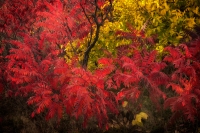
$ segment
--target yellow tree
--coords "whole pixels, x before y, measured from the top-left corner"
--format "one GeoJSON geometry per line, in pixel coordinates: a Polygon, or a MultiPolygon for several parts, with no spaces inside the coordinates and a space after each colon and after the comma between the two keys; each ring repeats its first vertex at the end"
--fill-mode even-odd
{"type": "MultiPolygon", "coordinates": [[[[186,1],[178,0],[117,0],[115,4],[114,17],[115,15],[116,19],[126,23],[127,22],[131,23],[138,30],[146,28],[146,31],[147,35],[157,34],[158,36],[158,46],[165,46],[170,44],[174,44],[177,45],[180,41],[181,40],[187,36],[184,32],[185,29],[190,29],[191,31],[195,25],[196,24],[200,24],[200,19],[199,6],[200,2],[197,0],[186,1]]],[[[183,40],[186,41],[188,40],[183,40]]]]}
{"type": "MultiPolygon", "coordinates": [[[[115,55],[117,46],[130,44],[130,40],[122,39],[118,39],[115,33],[119,30],[124,31],[128,31],[127,24],[131,25],[137,30],[145,30],[147,36],[157,35],[156,48],[158,51],[162,52],[163,48],[168,45],[176,45],[183,41],[187,41],[190,39],[185,32],[186,29],[192,30],[196,24],[200,24],[200,11],[198,6],[200,3],[198,0],[185,1],[179,0],[114,0],[112,3],[112,12],[110,12],[109,18],[103,22],[99,32],[98,40],[96,42],[95,47],[91,50],[90,55],[88,62],[88,68],[93,69],[97,66],[96,61],[101,57],[105,56],[105,51],[109,52],[113,55],[115,55]]],[[[72,44],[76,49],[80,61],[83,60],[84,51],[87,49],[87,44],[91,37],[95,38],[95,32],[91,33],[81,42],[77,40],[73,42],[66,48],[69,59],[74,55],[73,48],[72,50],[72,44]]],[[[103,6],[100,8],[105,11],[110,5],[109,1],[103,6]]],[[[95,26],[93,31],[96,31],[96,27],[95,26]]]]}

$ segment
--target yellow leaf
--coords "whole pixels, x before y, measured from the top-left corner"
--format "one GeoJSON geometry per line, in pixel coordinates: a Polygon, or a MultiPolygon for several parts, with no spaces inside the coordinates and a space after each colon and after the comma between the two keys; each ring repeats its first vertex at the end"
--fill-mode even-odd
{"type": "Polygon", "coordinates": [[[132,125],[134,125],[143,126],[142,119],[147,119],[148,115],[146,113],[142,112],[141,111],[138,115],[137,113],[135,120],[132,121],[132,125]]]}
{"type": "Polygon", "coordinates": [[[169,9],[169,5],[168,7],[167,3],[164,3],[165,9],[167,12],[169,9]]]}
{"type": "Polygon", "coordinates": [[[166,9],[162,9],[164,10],[161,10],[160,14],[164,16],[166,13],[166,9]]]}
{"type": "Polygon", "coordinates": [[[158,1],[154,1],[155,5],[156,3],[157,8],[159,8],[159,2],[158,1]]]}
{"type": "Polygon", "coordinates": [[[132,122],[133,127],[135,125],[137,125],[137,123],[134,119],[132,122]]]}
{"type": "Polygon", "coordinates": [[[148,115],[146,113],[142,112],[140,112],[139,115],[142,119],[147,119],[148,115]]]}
{"type": "Polygon", "coordinates": [[[192,11],[196,14],[200,14],[199,13],[198,10],[199,12],[199,7],[197,7],[192,11]]]}
{"type": "Polygon", "coordinates": [[[122,106],[122,107],[126,107],[128,103],[127,101],[123,101],[122,106]]]}
{"type": "Polygon", "coordinates": [[[188,18],[187,21],[187,25],[191,28],[193,28],[195,24],[196,24],[194,20],[196,19],[194,18],[188,18]]]}
{"type": "Polygon", "coordinates": [[[135,125],[142,127],[143,125],[143,123],[136,120],[133,120],[132,123],[133,127],[135,125]]]}
{"type": "Polygon", "coordinates": [[[180,39],[184,36],[179,35],[175,38],[178,39],[180,39]]]}
{"type": "Polygon", "coordinates": [[[163,46],[157,46],[156,49],[159,53],[163,52],[164,48],[163,46]]]}
{"type": "Polygon", "coordinates": [[[144,7],[146,4],[145,0],[140,1],[138,2],[141,7],[144,7]]]}

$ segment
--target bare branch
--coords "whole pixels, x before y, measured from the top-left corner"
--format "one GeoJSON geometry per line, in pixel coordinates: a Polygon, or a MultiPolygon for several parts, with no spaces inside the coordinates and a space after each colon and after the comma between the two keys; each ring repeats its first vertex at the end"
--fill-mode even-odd
{"type": "Polygon", "coordinates": [[[112,7],[112,3],[111,0],[109,0],[110,4],[110,6],[109,6],[107,11],[104,15],[103,13],[104,12],[100,10],[102,9],[98,6],[98,0],[93,1],[96,3],[94,3],[95,8],[94,13],[90,15],[88,13],[87,15],[86,8],[85,10],[83,6],[81,6],[86,17],[91,26],[90,39],[89,39],[87,48],[85,52],[84,53],[84,57],[82,62],[82,66],[84,69],[88,69],[87,68],[89,57],[89,55],[92,49],[95,45],[97,42],[99,38],[100,30],[101,26],[103,26],[103,24],[105,21],[105,20],[109,19],[109,14],[112,10],[111,11],[112,7]],[[93,18],[96,29],[96,31],[94,35],[94,39],[93,36],[93,30],[92,25],[93,25],[89,17],[90,16],[93,18]]]}

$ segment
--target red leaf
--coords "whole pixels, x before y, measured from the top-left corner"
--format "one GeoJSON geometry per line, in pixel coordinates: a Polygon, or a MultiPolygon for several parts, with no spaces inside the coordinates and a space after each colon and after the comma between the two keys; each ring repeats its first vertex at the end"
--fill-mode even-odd
{"type": "Polygon", "coordinates": [[[99,65],[100,64],[107,65],[112,65],[113,61],[112,59],[106,58],[102,58],[98,60],[99,65]]]}

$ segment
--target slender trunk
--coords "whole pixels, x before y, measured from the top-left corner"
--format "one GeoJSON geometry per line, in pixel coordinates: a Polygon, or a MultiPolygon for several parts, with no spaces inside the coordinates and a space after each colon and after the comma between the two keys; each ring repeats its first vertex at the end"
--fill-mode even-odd
{"type": "Polygon", "coordinates": [[[97,29],[96,30],[95,37],[91,44],[89,44],[87,49],[84,54],[84,57],[82,62],[82,66],[84,69],[88,69],[87,68],[89,57],[89,55],[92,49],[95,45],[98,40],[100,31],[100,25],[97,24],[97,29]]]}

